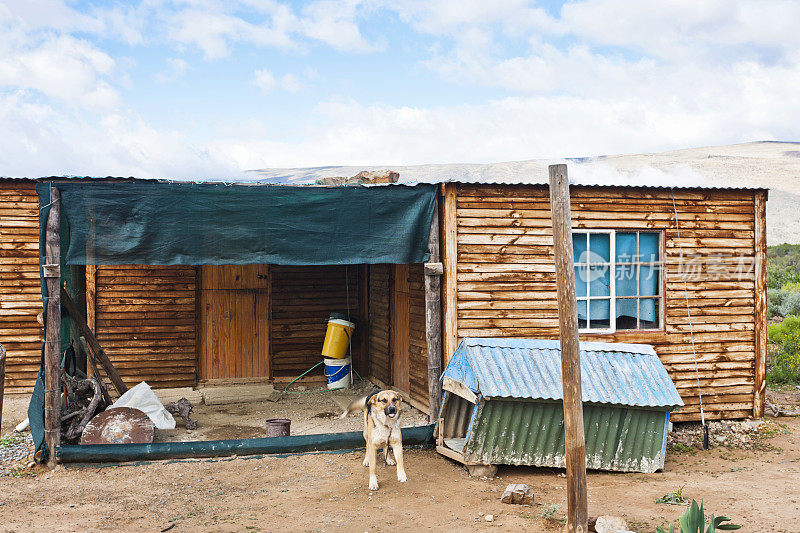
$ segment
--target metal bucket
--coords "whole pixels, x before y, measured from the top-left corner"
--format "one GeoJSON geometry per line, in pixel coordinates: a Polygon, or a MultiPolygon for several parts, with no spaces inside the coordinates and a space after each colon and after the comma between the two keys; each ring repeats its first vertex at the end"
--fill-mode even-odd
{"type": "Polygon", "coordinates": [[[290,436],[290,427],[291,419],[286,419],[279,418],[275,419],[266,419],[266,437],[271,437],[290,436]]]}

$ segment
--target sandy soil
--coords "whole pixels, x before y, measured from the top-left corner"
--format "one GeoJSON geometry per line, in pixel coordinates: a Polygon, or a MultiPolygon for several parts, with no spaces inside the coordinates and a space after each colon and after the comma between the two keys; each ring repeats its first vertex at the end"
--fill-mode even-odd
{"type": "MultiPolygon", "coordinates": [[[[356,397],[368,394],[375,386],[368,383],[354,389],[330,391],[323,388],[307,389],[286,394],[277,402],[268,401],[209,406],[204,404],[194,406],[191,418],[198,421],[198,429],[189,432],[178,419],[176,429],[167,431],[156,430],[155,441],[178,441],[209,440],[265,437],[265,420],[273,418],[291,419],[290,431],[292,435],[357,431],[362,430],[363,422],[359,416],[354,415],[342,420],[338,418],[345,407],[356,397]]],[[[405,403],[402,420],[402,427],[416,426],[428,424],[427,416],[405,403]]]]}
{"type": "MultiPolygon", "coordinates": [[[[565,479],[559,470],[532,468],[502,468],[494,480],[471,479],[463,468],[429,450],[408,450],[407,459],[408,483],[397,483],[392,466],[379,468],[380,490],[372,494],[366,489],[367,475],[361,464],[362,453],[191,460],[110,466],[94,465],[60,467],[53,473],[41,470],[35,476],[0,479],[0,531],[70,530],[161,531],[174,524],[172,531],[369,531],[410,530],[469,531],[504,530],[557,531],[559,522],[541,518],[545,503],[565,508],[565,479]],[[499,496],[507,483],[529,483],[537,499],[533,508],[500,504],[499,496]],[[484,521],[481,514],[494,514],[492,524],[484,521]]],[[[653,531],[656,525],[679,517],[683,508],[654,503],[658,497],[682,487],[685,497],[703,499],[709,512],[724,513],[744,526],[743,531],[796,531],[800,507],[800,420],[794,418],[778,419],[785,429],[772,438],[769,450],[741,450],[722,447],[669,453],[665,472],[650,475],[634,474],[589,473],[590,513],[622,514],[634,531],[653,531]]]]}

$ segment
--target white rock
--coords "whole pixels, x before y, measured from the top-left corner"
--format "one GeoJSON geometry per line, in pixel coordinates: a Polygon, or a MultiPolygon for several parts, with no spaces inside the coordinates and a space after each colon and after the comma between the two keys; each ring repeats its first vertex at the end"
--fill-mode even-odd
{"type": "Polygon", "coordinates": [[[495,517],[491,514],[488,514],[484,516],[484,520],[487,522],[493,522],[494,518],[495,517]]]}
{"type": "Polygon", "coordinates": [[[626,521],[623,518],[616,516],[603,515],[598,517],[595,526],[596,533],[617,533],[620,531],[626,531],[628,530],[626,521]]]}

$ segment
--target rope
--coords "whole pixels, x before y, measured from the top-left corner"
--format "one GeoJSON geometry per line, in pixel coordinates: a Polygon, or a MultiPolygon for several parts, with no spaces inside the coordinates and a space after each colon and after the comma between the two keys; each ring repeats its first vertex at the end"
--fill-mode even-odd
{"type": "Polygon", "coordinates": [[[704,428],[706,427],[704,412],[704,407],[702,393],[700,385],[700,381],[697,357],[696,353],[695,342],[693,334],[693,326],[689,303],[688,294],[687,276],[684,270],[683,252],[680,232],[678,215],[674,195],[674,190],[671,186],[671,195],[676,224],[676,229],[679,246],[681,270],[683,274],[684,293],[690,332],[691,341],[698,392],[700,404],[701,423],[704,428]]]}

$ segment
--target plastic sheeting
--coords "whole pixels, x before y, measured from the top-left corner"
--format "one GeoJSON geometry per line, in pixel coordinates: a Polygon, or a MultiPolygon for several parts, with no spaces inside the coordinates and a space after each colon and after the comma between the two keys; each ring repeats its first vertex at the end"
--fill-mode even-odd
{"type": "MultiPolygon", "coordinates": [[[[305,187],[175,183],[143,180],[127,181],[76,180],[55,182],[61,193],[61,212],[70,232],[66,264],[191,264],[270,264],[293,265],[405,263],[427,262],[429,230],[436,203],[436,185],[360,187],[305,187]]],[[[48,198],[48,182],[36,186],[41,199],[48,198]]]]}

